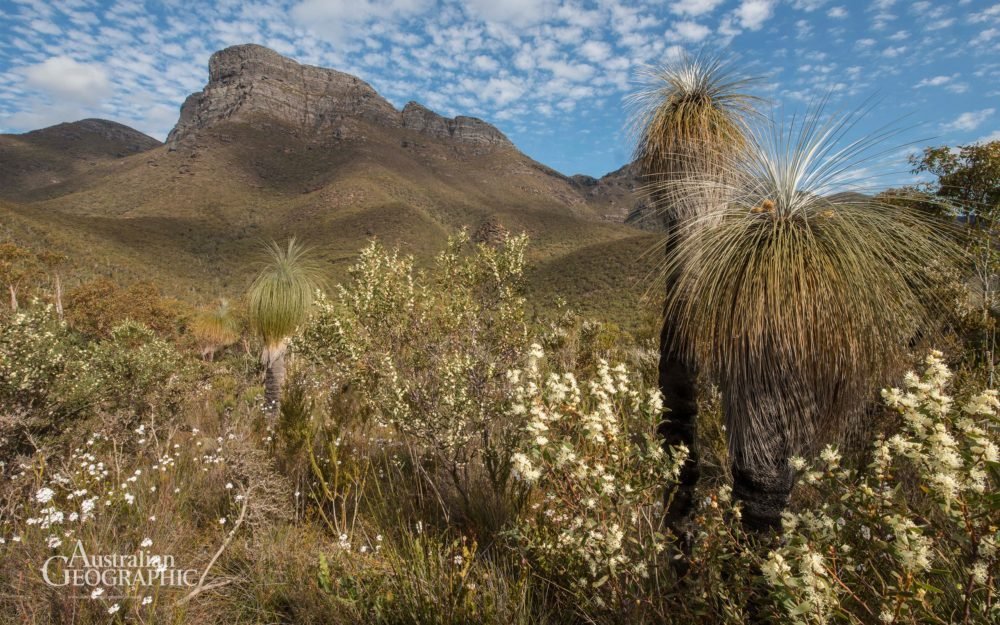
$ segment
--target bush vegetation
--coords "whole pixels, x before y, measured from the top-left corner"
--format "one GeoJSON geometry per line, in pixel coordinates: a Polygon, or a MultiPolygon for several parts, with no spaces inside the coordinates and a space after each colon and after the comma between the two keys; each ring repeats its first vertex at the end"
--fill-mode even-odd
{"type": "MultiPolygon", "coordinates": [[[[526,239],[512,236],[494,245],[472,245],[460,234],[422,271],[407,257],[373,244],[363,250],[346,283],[321,296],[288,344],[289,374],[279,412],[272,417],[264,403],[262,364],[240,346],[221,350],[215,362],[202,361],[196,343],[161,336],[138,321],[121,321],[104,334],[80,331],[40,301],[5,317],[0,328],[4,479],[0,499],[0,576],[2,613],[27,622],[538,623],[712,622],[855,623],[989,622],[1000,617],[996,594],[1000,524],[997,396],[964,372],[967,387],[955,388],[943,355],[933,351],[899,389],[885,391],[881,434],[856,450],[827,448],[814,459],[794,459],[798,485],[778,535],[747,535],[724,473],[699,485],[689,535],[675,536],[663,523],[663,486],[676,480],[685,450],[664,451],[654,434],[661,412],[654,343],[562,309],[531,319],[521,290],[526,239]],[[86,587],[83,600],[45,584],[39,569],[52,554],[71,556],[78,540],[92,553],[165,553],[198,572],[194,587],[86,587]]],[[[701,408],[704,464],[728,466],[717,404],[707,397],[701,408]]]]}

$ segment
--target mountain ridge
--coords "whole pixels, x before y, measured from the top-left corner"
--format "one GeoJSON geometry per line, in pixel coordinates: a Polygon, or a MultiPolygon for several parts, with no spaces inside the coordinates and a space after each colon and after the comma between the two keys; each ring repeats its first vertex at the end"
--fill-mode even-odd
{"type": "Polygon", "coordinates": [[[558,293],[583,311],[613,307],[625,312],[638,306],[639,283],[649,272],[643,254],[656,239],[624,224],[634,186],[623,174],[593,183],[564,175],[522,154],[497,128],[471,117],[446,118],[414,102],[398,110],[362,80],[335,70],[306,67],[257,46],[240,46],[214,54],[205,88],[189,97],[166,144],[143,142],[139,150],[117,157],[121,146],[105,146],[105,154],[56,183],[24,189],[0,187],[1,215],[6,214],[6,237],[27,242],[42,240],[77,259],[89,274],[112,275],[128,281],[149,276],[173,293],[198,301],[237,294],[244,288],[263,239],[308,238],[334,279],[343,278],[350,261],[371,238],[421,258],[431,258],[451,234],[464,227],[470,232],[525,232],[532,238],[530,290],[543,301],[558,293]]]}

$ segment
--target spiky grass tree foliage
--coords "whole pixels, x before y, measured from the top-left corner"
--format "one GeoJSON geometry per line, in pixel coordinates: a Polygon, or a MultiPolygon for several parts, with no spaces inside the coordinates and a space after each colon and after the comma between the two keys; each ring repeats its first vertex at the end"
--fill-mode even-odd
{"type": "Polygon", "coordinates": [[[762,100],[748,92],[759,79],[744,74],[734,59],[702,51],[694,55],[683,53],[664,65],[649,67],[639,72],[642,88],[628,99],[634,111],[631,124],[635,138],[634,157],[647,184],[645,189],[653,196],[655,212],[668,227],[679,218],[699,211],[701,205],[692,197],[659,197],[657,182],[674,181],[693,173],[724,175],[726,161],[744,145],[748,124],[760,116],[758,110],[762,100]]]}
{"type": "MultiPolygon", "coordinates": [[[[635,112],[632,123],[636,138],[635,159],[639,166],[653,211],[666,229],[668,250],[674,246],[680,222],[696,217],[703,208],[717,200],[717,189],[704,184],[699,190],[706,196],[701,198],[691,189],[685,194],[672,192],[673,185],[694,175],[702,179],[723,178],[728,170],[725,166],[745,143],[744,136],[749,122],[756,116],[759,99],[747,92],[755,79],[742,74],[732,60],[702,52],[697,55],[682,55],[666,65],[647,69],[641,76],[645,86],[631,98],[635,112]]],[[[697,410],[696,369],[678,353],[679,342],[675,332],[676,321],[665,314],[660,343],[659,384],[664,400],[665,418],[660,430],[666,446],[685,445],[690,453],[681,473],[678,487],[670,493],[667,522],[674,527],[689,515],[693,501],[693,490],[699,476],[698,455],[694,447],[697,410]]],[[[667,294],[673,293],[679,267],[676,263],[664,277],[667,294]]]]}
{"type": "Polygon", "coordinates": [[[699,215],[680,224],[675,244],[668,252],[667,270],[677,276],[668,298],[668,316],[677,323],[677,344],[720,382],[734,478],[734,494],[743,501],[747,526],[760,528],[775,525],[788,500],[793,477],[788,460],[824,430],[842,428],[888,380],[905,354],[908,342],[936,315],[938,306],[932,295],[934,261],[954,260],[958,253],[944,226],[928,215],[885,204],[872,196],[850,191],[871,182],[870,174],[853,174],[887,151],[883,147],[893,133],[880,131],[850,143],[844,137],[862,113],[824,122],[820,110],[784,126],[771,123],[747,134],[745,148],[727,160],[725,177],[695,174],[661,188],[665,194],[700,202],[699,215]]]}
{"type": "Polygon", "coordinates": [[[285,248],[272,241],[267,247],[268,261],[252,284],[247,295],[248,314],[252,330],[261,338],[263,345],[261,359],[265,369],[265,399],[269,411],[276,411],[280,402],[280,394],[285,375],[285,355],[289,338],[300,324],[305,321],[313,301],[314,293],[321,283],[319,268],[310,257],[308,250],[292,237],[285,248]]]}
{"type": "Polygon", "coordinates": [[[239,323],[233,314],[227,301],[223,298],[218,306],[210,310],[203,310],[196,315],[191,324],[191,331],[199,345],[204,359],[213,360],[216,351],[237,341],[239,337],[239,323]]]}

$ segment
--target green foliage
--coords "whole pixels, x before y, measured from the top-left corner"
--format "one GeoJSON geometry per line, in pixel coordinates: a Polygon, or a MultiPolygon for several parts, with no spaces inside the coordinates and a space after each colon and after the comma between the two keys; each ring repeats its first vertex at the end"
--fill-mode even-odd
{"type": "Polygon", "coordinates": [[[3,425],[10,427],[26,426],[30,432],[46,432],[63,429],[62,419],[72,416],[86,416],[97,411],[106,411],[121,416],[174,410],[190,387],[192,372],[181,354],[169,343],[141,324],[129,321],[112,329],[107,339],[90,342],[70,329],[67,323],[56,318],[51,306],[31,306],[0,325],[0,398],[13,421],[3,425]]]}
{"type": "Polygon", "coordinates": [[[77,414],[91,406],[97,399],[97,382],[89,367],[87,349],[83,342],[68,329],[67,324],[57,319],[51,307],[31,306],[0,323],[0,401],[8,412],[34,416],[37,425],[50,426],[58,418],[77,414]]]}
{"type": "Polygon", "coordinates": [[[375,541],[377,546],[364,554],[333,558],[320,555],[318,574],[321,585],[326,586],[334,600],[348,605],[355,622],[391,625],[401,624],[464,625],[468,623],[503,623],[512,625],[544,623],[547,619],[540,615],[527,576],[512,573],[507,562],[500,564],[483,557],[478,551],[476,543],[465,540],[446,541],[428,534],[422,530],[401,532],[395,539],[375,541]],[[330,568],[333,562],[340,562],[338,569],[330,568]]]}
{"type": "Polygon", "coordinates": [[[317,267],[309,256],[309,251],[292,237],[284,249],[274,241],[266,247],[268,261],[253,282],[247,294],[248,312],[252,330],[261,338],[267,347],[274,347],[293,334],[296,328],[305,321],[321,279],[317,267]]]}
{"type": "Polygon", "coordinates": [[[664,411],[658,390],[633,385],[633,378],[623,365],[613,367],[600,360],[595,373],[578,381],[573,372],[542,372],[542,349],[535,345],[524,370],[513,370],[508,374],[514,385],[510,415],[530,414],[522,449],[511,456],[516,477],[533,488],[529,509],[515,529],[518,544],[527,551],[541,576],[572,592],[567,607],[585,617],[592,614],[630,612],[640,621],[656,617],[664,594],[676,580],[668,574],[672,542],[663,525],[663,488],[676,480],[687,453],[679,448],[668,457],[653,432],[664,411]]]}
{"type": "Polygon", "coordinates": [[[936,176],[938,180],[928,185],[930,191],[941,197],[949,200],[966,214],[992,222],[997,219],[1000,208],[1000,140],[987,143],[959,146],[955,149],[948,147],[927,147],[921,155],[912,156],[910,160],[914,173],[928,172],[936,176]]]}
{"type": "Polygon", "coordinates": [[[12,310],[16,310],[18,306],[18,292],[26,285],[30,287],[35,279],[39,276],[43,268],[42,259],[31,251],[12,242],[0,243],[0,280],[7,288],[10,306],[12,310]]]}
{"type": "Polygon", "coordinates": [[[132,321],[126,321],[112,329],[108,338],[96,344],[90,351],[91,370],[96,376],[101,389],[99,395],[105,409],[117,413],[145,415],[154,410],[163,411],[174,411],[189,389],[192,373],[188,363],[176,348],[143,324],[132,321]]]}
{"type": "Polygon", "coordinates": [[[455,237],[427,273],[415,271],[412,260],[384,250],[374,243],[364,250],[358,263],[351,270],[351,282],[338,289],[336,303],[321,298],[315,314],[293,347],[310,362],[331,374],[333,389],[350,388],[365,416],[378,431],[399,433],[413,452],[433,458],[431,471],[451,484],[444,494],[462,515],[469,515],[486,499],[500,498],[509,486],[509,453],[515,442],[516,424],[498,417],[497,411],[508,383],[504,374],[522,358],[528,342],[523,299],[520,293],[526,237],[511,237],[498,247],[480,246],[466,254],[467,236],[455,237]]]}

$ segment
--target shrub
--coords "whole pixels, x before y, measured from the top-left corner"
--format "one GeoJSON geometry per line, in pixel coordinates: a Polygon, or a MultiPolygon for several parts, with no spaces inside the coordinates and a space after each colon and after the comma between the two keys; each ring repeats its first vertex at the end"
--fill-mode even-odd
{"type": "Polygon", "coordinates": [[[36,421],[45,420],[51,422],[53,417],[73,415],[85,410],[95,401],[97,388],[86,361],[87,351],[84,345],[54,313],[51,306],[31,306],[13,315],[0,325],[0,401],[9,417],[14,414],[29,415],[36,421]]]}
{"type": "Polygon", "coordinates": [[[66,300],[66,317],[71,327],[86,335],[103,338],[110,336],[111,330],[127,320],[142,323],[161,336],[176,338],[183,323],[181,305],[176,301],[162,297],[157,287],[149,282],[140,282],[124,287],[107,278],[100,278],[80,285],[68,292],[66,300]]]}
{"type": "Polygon", "coordinates": [[[661,526],[664,487],[676,479],[687,450],[679,449],[668,458],[653,434],[663,409],[658,390],[634,387],[625,366],[612,367],[602,360],[594,377],[579,383],[573,373],[543,375],[540,368],[541,346],[534,345],[525,370],[512,370],[507,375],[515,387],[510,410],[515,419],[528,415],[524,448],[511,458],[517,478],[533,487],[530,509],[515,533],[545,577],[572,591],[576,608],[582,613],[639,604],[648,605],[662,594],[660,571],[668,563],[670,540],[661,526]]]}
{"type": "Polygon", "coordinates": [[[159,337],[154,331],[142,324],[132,321],[127,321],[111,329],[109,338],[96,344],[91,351],[91,369],[100,387],[99,395],[106,409],[116,413],[131,413],[143,415],[157,409],[175,411],[189,386],[191,371],[188,363],[172,344],[159,337]]]}
{"type": "Polygon", "coordinates": [[[994,389],[973,395],[960,405],[948,392],[951,374],[936,351],[927,357],[922,375],[908,374],[903,388],[882,391],[886,404],[902,416],[903,428],[895,435],[875,441],[867,471],[844,467],[836,450],[828,447],[816,462],[795,461],[803,471],[800,484],[812,505],[797,512],[786,513],[783,520],[783,546],[771,552],[763,569],[790,623],[860,622],[905,623],[942,622],[982,623],[1000,620],[996,589],[1000,535],[1000,455],[998,443],[1000,401],[994,389]]]}
{"type": "Polygon", "coordinates": [[[350,282],[337,290],[335,301],[320,297],[314,316],[293,347],[315,366],[330,371],[329,383],[335,395],[347,387],[357,399],[360,411],[370,419],[380,436],[397,435],[419,460],[421,474],[431,476],[448,507],[459,516],[472,517],[483,502],[508,500],[510,460],[519,430],[514,420],[501,418],[499,409],[509,386],[505,373],[527,353],[527,331],[521,287],[526,237],[513,237],[496,247],[480,245],[467,255],[467,235],[453,238],[428,272],[417,272],[411,259],[390,253],[373,242],[350,271],[350,282]]]}

